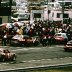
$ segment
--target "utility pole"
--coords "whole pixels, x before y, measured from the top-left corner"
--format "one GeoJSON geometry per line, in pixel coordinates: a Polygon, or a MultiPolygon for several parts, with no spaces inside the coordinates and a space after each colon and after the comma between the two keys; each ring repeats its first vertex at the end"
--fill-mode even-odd
{"type": "MultiPolygon", "coordinates": [[[[48,11],[48,23],[49,21],[49,9],[48,11]]],[[[47,9],[48,7],[48,0],[47,1],[47,9]]]]}
{"type": "Polygon", "coordinates": [[[63,19],[64,13],[64,2],[63,1],[65,0],[62,0],[62,23],[63,25],[63,20],[64,18],[63,19]]]}
{"type": "Polygon", "coordinates": [[[1,0],[0,1],[0,8],[1,6],[1,0]]]}
{"type": "Polygon", "coordinates": [[[48,12],[47,10],[48,17],[48,21],[46,22],[49,22],[49,15],[48,4],[48,0],[45,0],[47,4],[47,8],[48,12]]]}
{"type": "MultiPolygon", "coordinates": [[[[10,9],[9,7],[11,13],[9,14],[12,14],[12,9],[11,11],[12,7],[12,1],[14,0],[9,0],[9,5],[10,9]]],[[[8,22],[11,22],[11,16],[8,16],[8,22]]]]}
{"type": "Polygon", "coordinates": [[[10,9],[12,5],[12,0],[10,0],[9,3],[10,9]]]}

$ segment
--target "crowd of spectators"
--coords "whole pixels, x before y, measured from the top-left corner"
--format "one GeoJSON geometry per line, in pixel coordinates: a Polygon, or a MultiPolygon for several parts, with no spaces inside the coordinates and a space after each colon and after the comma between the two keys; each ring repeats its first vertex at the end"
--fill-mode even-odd
{"type": "MultiPolygon", "coordinates": [[[[45,36],[49,35],[54,36],[56,32],[57,33],[62,32],[62,33],[66,33],[68,37],[69,41],[71,39],[72,33],[72,25],[70,24],[61,24],[60,22],[56,23],[58,22],[52,22],[44,21],[38,20],[40,21],[34,21],[34,23],[33,24],[27,23],[25,24],[24,22],[24,24],[20,26],[16,23],[14,24],[16,25],[12,25],[12,23],[10,28],[6,28],[6,26],[4,26],[0,27],[1,30],[0,33],[2,40],[2,44],[3,46],[3,42],[4,40],[4,45],[6,45],[6,41],[5,38],[9,39],[8,40],[9,43],[10,41],[10,40],[13,36],[17,34],[22,35],[27,35],[31,37],[34,36],[39,36],[40,40],[41,43],[43,38],[46,39],[48,38],[45,36]]],[[[44,42],[45,42],[45,41],[44,40],[44,42]]],[[[44,43],[43,42],[43,44],[44,44],[44,43]]]]}

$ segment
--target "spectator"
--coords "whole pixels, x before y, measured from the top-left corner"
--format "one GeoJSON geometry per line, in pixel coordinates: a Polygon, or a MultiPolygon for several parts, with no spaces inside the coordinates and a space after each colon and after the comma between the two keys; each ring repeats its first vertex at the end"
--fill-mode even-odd
{"type": "Polygon", "coordinates": [[[3,46],[6,46],[7,42],[7,35],[6,33],[3,37],[3,41],[2,42],[3,46]]]}

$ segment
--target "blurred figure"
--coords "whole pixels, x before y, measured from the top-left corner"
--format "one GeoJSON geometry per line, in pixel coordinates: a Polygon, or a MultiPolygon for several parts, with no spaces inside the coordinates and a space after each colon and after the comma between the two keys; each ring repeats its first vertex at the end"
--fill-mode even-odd
{"type": "Polygon", "coordinates": [[[6,46],[7,42],[7,35],[6,33],[3,37],[2,41],[2,45],[5,46],[6,46]]]}

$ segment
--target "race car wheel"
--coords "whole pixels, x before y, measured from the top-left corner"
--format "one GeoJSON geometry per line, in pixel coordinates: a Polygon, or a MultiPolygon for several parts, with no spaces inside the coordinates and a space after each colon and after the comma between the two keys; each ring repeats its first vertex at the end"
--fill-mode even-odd
{"type": "Polygon", "coordinates": [[[13,56],[12,60],[15,61],[16,60],[16,56],[13,56]]]}
{"type": "Polygon", "coordinates": [[[5,60],[5,58],[2,58],[3,63],[5,60]]]}

